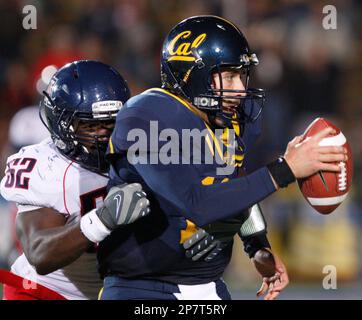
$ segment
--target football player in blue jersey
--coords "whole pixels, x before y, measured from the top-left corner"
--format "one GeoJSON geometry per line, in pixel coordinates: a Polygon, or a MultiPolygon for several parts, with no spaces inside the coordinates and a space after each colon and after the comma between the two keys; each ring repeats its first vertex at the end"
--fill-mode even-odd
{"type": "Polygon", "coordinates": [[[244,247],[263,278],[263,285],[258,294],[266,294],[265,299],[274,299],[288,283],[288,278],[284,265],[271,250],[266,235],[266,227],[257,203],[281,188],[286,187],[298,178],[307,177],[320,170],[337,171],[341,169],[333,162],[342,160],[346,157],[342,148],[318,146],[319,141],[332,132],[327,129],[303,143],[301,136],[296,137],[289,143],[283,156],[253,172],[248,172],[244,165],[244,159],[261,130],[260,119],[265,97],[263,90],[249,88],[250,70],[259,63],[257,57],[251,50],[241,31],[231,22],[217,16],[197,16],[186,19],[175,26],[167,36],[162,49],[161,64],[162,88],[153,88],[130,99],[118,113],[115,127],[109,143],[108,157],[111,162],[109,187],[125,182],[140,183],[149,196],[151,211],[149,215],[113,233],[99,244],[98,258],[101,276],[105,278],[102,299],[230,299],[230,295],[221,277],[230,260],[234,235],[238,233],[244,243],[244,247]]]}

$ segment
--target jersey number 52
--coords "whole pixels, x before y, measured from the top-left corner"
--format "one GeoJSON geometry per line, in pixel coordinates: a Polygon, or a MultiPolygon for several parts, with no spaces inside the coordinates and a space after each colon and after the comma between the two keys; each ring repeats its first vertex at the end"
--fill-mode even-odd
{"type": "Polygon", "coordinates": [[[35,165],[37,160],[32,158],[16,158],[7,164],[7,168],[6,173],[7,178],[5,184],[5,188],[11,188],[16,187],[14,188],[28,189],[29,185],[29,177],[24,176],[24,174],[31,173],[35,165]]]}

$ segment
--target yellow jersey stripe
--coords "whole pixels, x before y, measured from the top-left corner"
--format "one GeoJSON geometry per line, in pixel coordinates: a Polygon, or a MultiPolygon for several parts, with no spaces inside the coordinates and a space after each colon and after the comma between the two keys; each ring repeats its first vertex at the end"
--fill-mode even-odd
{"type": "Polygon", "coordinates": [[[110,153],[113,154],[114,154],[114,148],[111,136],[109,140],[109,145],[110,153]]]}
{"type": "Polygon", "coordinates": [[[207,177],[202,180],[202,185],[206,186],[208,185],[212,185],[214,182],[215,178],[210,176],[207,177]]]}
{"type": "Polygon", "coordinates": [[[191,221],[187,219],[186,222],[187,224],[186,229],[182,230],[181,231],[180,244],[182,244],[195,233],[197,232],[197,228],[195,224],[191,221]]]}
{"type": "Polygon", "coordinates": [[[104,287],[102,287],[98,295],[98,300],[102,300],[101,299],[103,293],[104,287]]]}
{"type": "Polygon", "coordinates": [[[205,123],[206,126],[208,130],[211,135],[213,141],[215,145],[217,151],[220,157],[220,159],[223,159],[223,156],[221,148],[219,144],[219,142],[216,138],[214,133],[209,126],[205,123]]]}

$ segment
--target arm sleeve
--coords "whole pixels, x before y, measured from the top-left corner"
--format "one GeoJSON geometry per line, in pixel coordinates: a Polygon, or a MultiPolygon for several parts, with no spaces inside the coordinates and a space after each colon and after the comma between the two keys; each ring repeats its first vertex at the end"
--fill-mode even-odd
{"type": "Polygon", "coordinates": [[[202,226],[220,220],[230,218],[237,215],[243,210],[262,200],[270,194],[274,192],[275,188],[272,182],[267,168],[262,168],[246,176],[229,181],[225,183],[212,185],[202,185],[200,176],[195,167],[189,165],[135,164],[134,167],[138,173],[153,192],[164,199],[166,199],[176,207],[180,213],[197,225],[202,226]]]}

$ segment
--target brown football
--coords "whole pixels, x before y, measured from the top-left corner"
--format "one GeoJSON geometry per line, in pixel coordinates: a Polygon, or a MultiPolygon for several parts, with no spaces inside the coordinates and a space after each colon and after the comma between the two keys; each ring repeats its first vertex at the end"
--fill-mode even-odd
{"type": "Polygon", "coordinates": [[[315,210],[322,214],[329,214],[337,208],[344,200],[346,198],[352,184],[353,168],[352,155],[351,150],[346,138],[339,128],[334,125],[330,122],[323,118],[317,118],[309,125],[304,134],[303,140],[314,135],[327,127],[331,127],[335,129],[336,133],[321,140],[319,144],[323,146],[344,146],[347,150],[348,160],[345,162],[338,162],[341,168],[341,172],[333,172],[321,171],[307,178],[298,179],[298,185],[304,197],[315,210]]]}

